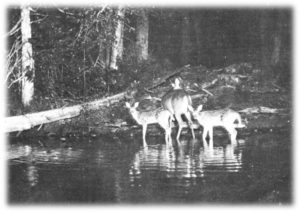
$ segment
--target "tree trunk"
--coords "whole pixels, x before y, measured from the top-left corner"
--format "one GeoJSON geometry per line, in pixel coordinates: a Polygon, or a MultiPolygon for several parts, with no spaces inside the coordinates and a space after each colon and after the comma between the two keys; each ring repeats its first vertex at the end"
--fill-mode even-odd
{"type": "Polygon", "coordinates": [[[268,29],[269,14],[268,16],[269,11],[262,10],[260,16],[260,47],[261,45],[260,54],[261,55],[260,57],[263,69],[264,67],[266,70],[269,65],[270,59],[269,61],[270,54],[268,46],[268,38],[269,40],[268,31],[271,29],[268,29]]]}
{"type": "Polygon", "coordinates": [[[191,46],[190,29],[190,19],[189,15],[184,13],[182,18],[182,25],[181,30],[182,28],[181,35],[182,40],[181,51],[181,65],[185,65],[189,63],[189,59],[191,50],[191,46]]]}
{"type": "Polygon", "coordinates": [[[122,59],[123,51],[123,35],[124,21],[125,9],[121,7],[118,8],[117,16],[118,20],[117,21],[117,25],[115,31],[115,39],[112,46],[111,58],[110,65],[110,69],[118,70],[118,66],[117,62],[122,59]]]}
{"type": "Polygon", "coordinates": [[[109,69],[110,65],[111,57],[111,48],[108,46],[106,46],[105,49],[105,68],[109,69]]]}
{"type": "Polygon", "coordinates": [[[201,21],[202,17],[200,16],[196,16],[195,14],[194,24],[195,38],[196,38],[197,50],[196,49],[197,55],[197,64],[203,64],[203,56],[202,58],[203,53],[202,50],[203,52],[202,38],[201,21]],[[200,19],[198,18],[200,17],[200,19]]]}
{"type": "Polygon", "coordinates": [[[34,61],[32,57],[32,44],[30,43],[31,35],[30,11],[30,7],[22,7],[21,10],[21,17],[22,21],[21,22],[22,44],[22,78],[21,82],[22,98],[22,102],[24,106],[28,106],[32,100],[33,99],[34,91],[34,75],[35,77],[34,68],[34,61]]]}
{"type": "Polygon", "coordinates": [[[136,42],[137,56],[139,61],[146,60],[148,59],[148,42],[149,24],[148,15],[146,11],[143,9],[142,9],[137,19],[136,34],[137,37],[136,42]]]}
{"type": "Polygon", "coordinates": [[[280,62],[282,54],[282,31],[284,28],[284,21],[286,20],[285,13],[284,11],[276,11],[275,16],[275,32],[273,38],[273,48],[271,58],[271,64],[273,67],[277,65],[280,62]]]}
{"type": "Polygon", "coordinates": [[[278,63],[280,59],[281,42],[281,40],[279,32],[275,34],[273,42],[274,42],[273,45],[273,51],[271,57],[271,64],[272,66],[276,66],[278,63]]]}

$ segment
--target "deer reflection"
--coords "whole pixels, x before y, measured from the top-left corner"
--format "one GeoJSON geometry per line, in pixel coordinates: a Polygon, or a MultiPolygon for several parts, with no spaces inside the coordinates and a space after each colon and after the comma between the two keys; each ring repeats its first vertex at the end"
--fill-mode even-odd
{"type": "Polygon", "coordinates": [[[211,147],[205,148],[205,147],[200,149],[199,160],[200,160],[203,167],[202,168],[204,169],[211,170],[211,169],[229,172],[237,172],[241,169],[242,163],[242,153],[241,149],[237,149],[235,144],[234,146],[233,144],[228,144],[224,147],[217,147],[209,148],[211,147]]]}
{"type": "Polygon", "coordinates": [[[236,145],[228,144],[225,146],[214,147],[200,146],[200,141],[190,140],[192,141],[182,140],[177,146],[167,145],[149,146],[147,149],[143,148],[136,153],[131,165],[130,172],[130,177],[132,181],[141,177],[140,175],[148,170],[155,170],[165,172],[165,175],[170,178],[174,177],[179,178],[187,178],[191,179],[196,178],[202,178],[212,171],[229,172],[237,172],[241,169],[242,163],[242,149],[237,147],[236,145]]]}

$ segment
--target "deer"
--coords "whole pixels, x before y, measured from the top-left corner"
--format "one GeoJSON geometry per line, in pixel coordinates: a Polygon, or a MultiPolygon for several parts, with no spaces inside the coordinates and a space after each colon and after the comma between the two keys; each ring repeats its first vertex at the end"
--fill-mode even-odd
{"type": "Polygon", "coordinates": [[[173,119],[174,115],[178,123],[178,130],[176,138],[178,143],[180,137],[183,126],[183,121],[181,116],[183,115],[187,118],[188,125],[192,133],[193,138],[195,138],[194,131],[192,127],[191,112],[188,107],[192,105],[191,96],[183,89],[181,88],[179,78],[175,78],[175,83],[172,83],[173,90],[168,91],[162,98],[161,102],[164,109],[168,110],[171,113],[172,117],[172,121],[173,119]]]}
{"type": "Polygon", "coordinates": [[[171,114],[169,111],[162,108],[157,108],[152,110],[146,111],[138,111],[137,108],[139,106],[139,102],[134,102],[136,103],[132,106],[131,107],[130,103],[126,102],[125,105],[128,108],[131,115],[136,122],[140,125],[142,125],[142,129],[143,145],[147,147],[146,136],[147,127],[149,124],[153,124],[157,123],[164,129],[165,133],[165,138],[166,144],[167,144],[172,141],[171,138],[171,114]]]}
{"type": "Polygon", "coordinates": [[[233,110],[228,108],[224,109],[206,111],[202,111],[203,107],[203,105],[199,105],[197,109],[195,111],[190,105],[188,110],[192,111],[192,115],[203,128],[203,133],[202,135],[203,143],[206,142],[207,134],[209,137],[210,146],[213,146],[213,128],[219,126],[225,128],[228,133],[229,133],[231,142],[232,144],[236,144],[236,140],[237,134],[236,128],[245,128],[246,126],[242,121],[241,117],[239,113],[233,110]]]}

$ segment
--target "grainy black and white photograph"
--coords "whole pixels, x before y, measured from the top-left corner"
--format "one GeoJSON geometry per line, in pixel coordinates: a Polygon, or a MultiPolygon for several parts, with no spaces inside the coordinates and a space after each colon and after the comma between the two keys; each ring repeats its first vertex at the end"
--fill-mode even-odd
{"type": "Polygon", "coordinates": [[[294,198],[293,159],[293,24],[294,10],[292,6],[265,6],[239,7],[205,6],[117,5],[100,3],[83,6],[69,5],[15,4],[6,6],[5,56],[4,81],[6,96],[4,124],[7,177],[6,200],[8,207],[22,205],[120,205],[125,204],[158,205],[243,205],[292,206],[294,198]]]}

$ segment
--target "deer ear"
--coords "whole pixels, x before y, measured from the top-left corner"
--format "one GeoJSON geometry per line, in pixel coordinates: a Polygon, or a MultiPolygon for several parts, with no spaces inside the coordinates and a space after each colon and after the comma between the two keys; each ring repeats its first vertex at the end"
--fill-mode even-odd
{"type": "Polygon", "coordinates": [[[125,102],[125,106],[128,108],[130,108],[130,104],[127,102],[125,102]]]}
{"type": "Polygon", "coordinates": [[[175,80],[175,86],[176,88],[180,88],[180,81],[177,77],[175,80]]]}
{"type": "Polygon", "coordinates": [[[197,109],[197,112],[199,112],[203,109],[203,105],[199,105],[197,109]]]}
{"type": "Polygon", "coordinates": [[[193,113],[194,113],[194,110],[192,106],[188,105],[188,110],[193,113]]]}
{"type": "Polygon", "coordinates": [[[139,102],[135,102],[134,107],[135,108],[137,108],[139,106],[139,102]]]}

